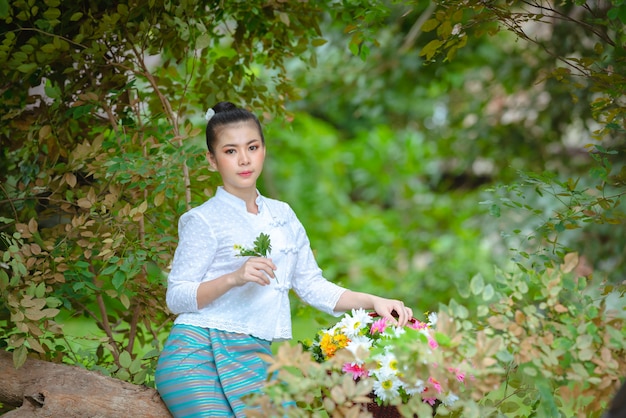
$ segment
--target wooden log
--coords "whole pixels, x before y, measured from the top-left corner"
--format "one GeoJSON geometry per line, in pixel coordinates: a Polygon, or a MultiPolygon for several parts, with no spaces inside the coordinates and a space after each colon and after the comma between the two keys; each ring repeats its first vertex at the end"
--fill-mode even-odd
{"type": "Polygon", "coordinates": [[[122,417],[145,418],[172,418],[156,390],[145,386],[136,385],[90,371],[78,367],[33,359],[28,359],[22,367],[15,370],[11,353],[0,350],[0,403],[18,408],[5,413],[2,418],[42,417],[75,418],[118,418],[122,417]]]}

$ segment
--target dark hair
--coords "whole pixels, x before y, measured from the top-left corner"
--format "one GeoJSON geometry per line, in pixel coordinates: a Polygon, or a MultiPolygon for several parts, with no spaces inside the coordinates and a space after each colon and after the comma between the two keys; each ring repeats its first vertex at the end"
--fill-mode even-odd
{"type": "Polygon", "coordinates": [[[210,119],[207,124],[206,131],[206,142],[208,150],[211,154],[214,154],[214,145],[216,142],[220,130],[227,125],[253,121],[258,128],[262,143],[265,144],[263,132],[259,121],[256,115],[246,109],[240,108],[230,102],[220,102],[215,105],[212,108],[215,113],[210,119]]]}

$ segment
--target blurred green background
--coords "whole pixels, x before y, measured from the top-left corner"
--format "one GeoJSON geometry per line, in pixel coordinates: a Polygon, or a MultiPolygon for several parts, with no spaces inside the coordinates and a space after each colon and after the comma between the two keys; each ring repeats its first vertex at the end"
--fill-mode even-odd
{"type": "MultiPolygon", "coordinates": [[[[540,271],[559,264],[566,252],[579,253],[581,274],[615,287],[623,283],[626,265],[624,130],[624,26],[626,6],[620,1],[600,3],[484,2],[357,1],[293,2],[150,2],[134,5],[95,1],[87,5],[52,1],[0,2],[0,17],[8,29],[0,34],[0,69],[5,77],[0,104],[1,251],[0,293],[1,348],[14,352],[17,364],[35,351],[42,357],[101,368],[120,378],[150,384],[154,361],[173,319],[165,309],[166,274],[176,245],[176,224],[180,214],[210,198],[220,180],[205,163],[204,112],[218,101],[229,100],[257,112],[264,123],[268,154],[259,189],[267,196],[289,202],[307,230],[319,264],[328,279],[352,289],[404,300],[419,318],[461,297],[460,308],[470,312],[490,298],[471,298],[470,280],[494,283],[497,271],[540,271]]],[[[334,319],[309,309],[293,297],[294,341],[310,337],[334,319]]]]}

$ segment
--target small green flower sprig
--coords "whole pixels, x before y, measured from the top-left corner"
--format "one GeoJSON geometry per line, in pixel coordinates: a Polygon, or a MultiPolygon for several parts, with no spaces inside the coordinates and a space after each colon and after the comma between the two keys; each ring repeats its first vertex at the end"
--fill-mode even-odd
{"type": "MultiPolygon", "coordinates": [[[[239,251],[238,256],[247,256],[266,257],[271,251],[271,243],[269,235],[264,233],[260,233],[253,243],[254,247],[251,249],[245,248],[238,244],[234,245],[235,250],[239,251]]],[[[278,280],[276,277],[277,282],[278,284],[278,280]]]]}
{"type": "Polygon", "coordinates": [[[267,257],[268,252],[271,252],[271,243],[269,235],[262,233],[253,241],[254,247],[251,249],[243,248],[241,245],[237,244],[234,245],[235,250],[238,250],[239,252],[238,256],[248,256],[267,257]]]}

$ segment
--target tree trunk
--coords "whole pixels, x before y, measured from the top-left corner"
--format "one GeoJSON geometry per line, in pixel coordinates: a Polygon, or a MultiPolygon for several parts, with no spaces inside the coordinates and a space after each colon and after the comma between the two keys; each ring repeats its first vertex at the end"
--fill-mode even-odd
{"type": "Polygon", "coordinates": [[[170,418],[171,416],[156,390],[122,381],[74,366],[30,359],[19,369],[14,368],[11,353],[0,350],[0,403],[17,408],[3,415],[2,418],[40,417],[57,418],[118,418],[122,417],[145,418],[170,418]]]}

